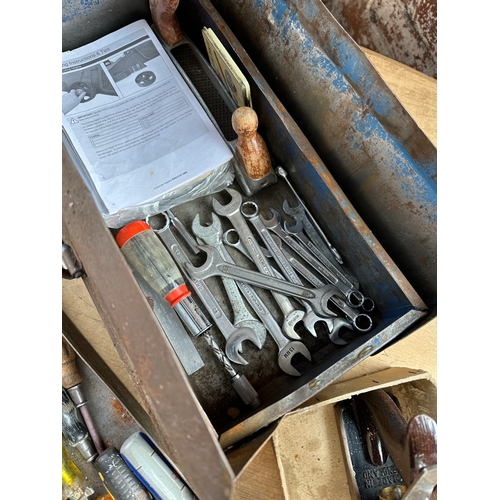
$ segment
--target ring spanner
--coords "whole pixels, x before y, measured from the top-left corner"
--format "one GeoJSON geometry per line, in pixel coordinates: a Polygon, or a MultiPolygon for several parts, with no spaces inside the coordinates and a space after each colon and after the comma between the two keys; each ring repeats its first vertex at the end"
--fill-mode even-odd
{"type": "MultiPolygon", "coordinates": [[[[226,340],[226,346],[225,350],[228,358],[235,363],[246,365],[249,363],[238,353],[243,349],[241,345],[243,341],[248,340],[252,342],[255,346],[261,349],[263,344],[255,332],[249,328],[244,327],[236,328],[229,320],[223,311],[207,285],[203,281],[203,279],[198,279],[188,276],[191,284],[196,291],[199,297],[209,312],[220,331],[226,340]]],[[[185,252],[178,242],[171,230],[169,216],[165,212],[161,214],[165,219],[165,226],[158,229],[153,229],[163,241],[174,259],[181,268],[190,262],[185,252]]]]}
{"type": "Polygon", "coordinates": [[[331,297],[337,293],[337,288],[332,285],[326,285],[320,288],[309,288],[296,285],[280,279],[231,264],[223,259],[214,248],[207,245],[199,245],[199,248],[207,254],[206,262],[199,267],[195,267],[191,262],[187,262],[184,267],[188,275],[193,279],[202,280],[214,276],[224,276],[239,281],[243,281],[258,287],[266,289],[307,301],[318,315],[331,316],[332,312],[328,307],[328,302],[331,297]]]}

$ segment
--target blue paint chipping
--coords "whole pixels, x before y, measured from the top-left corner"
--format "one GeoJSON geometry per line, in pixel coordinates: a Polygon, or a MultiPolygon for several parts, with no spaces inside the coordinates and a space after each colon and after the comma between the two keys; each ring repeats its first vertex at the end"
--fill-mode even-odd
{"type": "Polygon", "coordinates": [[[100,4],[100,0],[79,0],[78,2],[71,0],[67,0],[63,3],[62,16],[62,22],[64,23],[74,18],[81,16],[87,16],[91,14],[94,6],[100,4]]]}

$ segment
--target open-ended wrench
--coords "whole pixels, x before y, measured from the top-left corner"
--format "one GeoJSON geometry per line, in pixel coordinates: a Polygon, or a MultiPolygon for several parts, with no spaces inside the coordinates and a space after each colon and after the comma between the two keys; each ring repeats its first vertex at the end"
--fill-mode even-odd
{"type": "Polygon", "coordinates": [[[206,245],[199,245],[199,248],[205,252],[207,257],[205,263],[198,267],[194,266],[190,261],[183,266],[187,273],[192,279],[201,280],[214,276],[223,276],[228,277],[237,281],[243,281],[255,286],[307,301],[318,315],[328,316],[332,316],[332,311],[328,306],[328,302],[331,296],[338,293],[337,288],[332,285],[326,285],[320,288],[309,288],[297,285],[278,278],[235,265],[231,264],[223,259],[213,247],[206,245]]]}
{"type": "MultiPolygon", "coordinates": [[[[231,196],[231,201],[226,205],[222,205],[217,199],[213,198],[213,209],[218,215],[227,217],[239,235],[240,239],[252,257],[252,260],[261,273],[272,276],[272,272],[268,260],[261,252],[258,243],[249,228],[241,212],[242,198],[241,194],[237,191],[230,188],[226,188],[226,192],[231,196]]],[[[295,340],[300,340],[300,337],[295,330],[296,325],[303,320],[305,312],[294,307],[289,298],[278,292],[272,290],[271,292],[283,314],[284,318],[282,329],[283,333],[288,337],[295,340]]]]}
{"type": "MultiPolygon", "coordinates": [[[[298,341],[289,340],[283,333],[278,323],[261,298],[248,283],[241,281],[235,281],[248,302],[267,329],[271,336],[278,346],[278,366],[286,373],[297,377],[301,374],[290,364],[294,355],[299,353],[311,361],[311,356],[305,345],[298,341]]],[[[239,250],[250,260],[252,260],[245,247],[241,244],[239,250]]],[[[233,232],[237,235],[236,229],[229,229],[233,232]]],[[[224,242],[227,231],[223,235],[224,242]]],[[[234,263],[232,259],[228,262],[234,263]]]]}
{"type": "Polygon", "coordinates": [[[328,247],[335,258],[339,264],[343,264],[342,258],[337,250],[333,247],[324,233],[317,223],[313,216],[309,211],[306,205],[300,197],[289,180],[288,175],[285,169],[281,166],[276,166],[276,173],[283,178],[284,178],[288,185],[303,208],[305,213],[310,217],[310,222],[312,222],[314,226],[316,234],[323,239],[324,244],[328,247]]]}
{"type": "Polygon", "coordinates": [[[318,249],[322,250],[324,254],[333,265],[337,262],[342,264],[342,259],[339,253],[335,247],[326,244],[324,239],[317,230],[316,228],[308,217],[305,208],[299,200],[299,204],[295,207],[291,207],[287,199],[284,199],[282,207],[284,212],[296,220],[300,220],[303,224],[304,230],[311,240],[317,247],[318,249]]]}
{"type": "Polygon", "coordinates": [[[270,210],[274,216],[270,219],[262,218],[263,224],[306,261],[310,263],[327,281],[338,288],[346,298],[350,306],[355,307],[360,307],[364,300],[364,296],[359,291],[352,288],[352,284],[348,285],[342,281],[327,267],[317,258],[313,255],[295,239],[289,234],[284,231],[280,224],[281,220],[281,214],[272,208],[270,210]]]}
{"type": "MultiPolygon", "coordinates": [[[[297,369],[293,367],[291,363],[293,356],[300,353],[310,361],[311,356],[306,346],[298,341],[292,341],[283,335],[280,327],[262,300],[254,290],[246,282],[238,282],[231,279],[227,279],[238,287],[262,322],[259,325],[263,323],[278,346],[278,364],[281,370],[289,375],[296,376],[302,375],[297,369]]],[[[196,216],[192,224],[193,233],[209,245],[214,247],[224,259],[231,263],[235,263],[229,253],[222,243],[222,227],[218,218],[215,214],[211,214],[213,222],[211,226],[201,226],[199,222],[199,217],[196,216]],[[217,248],[222,245],[221,249],[217,248]]],[[[267,331],[264,328],[264,340],[267,331]]]]}
{"type": "MultiPolygon", "coordinates": [[[[282,251],[282,249],[273,238],[275,235],[271,233],[263,223],[262,218],[259,214],[259,206],[254,202],[250,201],[243,203],[241,210],[243,214],[253,225],[260,235],[266,246],[269,253],[284,274],[285,278],[275,272],[275,276],[287,280],[292,283],[303,286],[301,279],[295,271],[282,251]]],[[[305,302],[303,302],[306,312],[303,323],[313,336],[317,336],[315,328],[315,323],[321,323],[326,324],[330,333],[337,342],[343,344],[346,343],[338,337],[338,332],[342,326],[346,326],[350,329],[352,329],[349,323],[341,318],[323,318],[315,314],[310,305],[305,302]]],[[[330,316],[334,316],[333,311],[330,316]]]]}
{"type": "MultiPolygon", "coordinates": [[[[248,310],[244,302],[239,288],[234,280],[222,277],[222,282],[233,310],[233,322],[235,327],[248,327],[255,331],[260,339],[263,345],[266,338],[266,328],[261,322],[254,318],[248,310]]],[[[222,240],[223,228],[220,220],[216,214],[212,213],[212,223],[207,226],[201,226],[199,214],[193,219],[191,228],[194,235],[207,244],[215,248],[226,261],[234,263],[222,240]]]]}
{"type": "MultiPolygon", "coordinates": [[[[330,299],[351,321],[355,328],[360,331],[365,332],[369,331],[373,325],[372,319],[367,314],[361,313],[351,307],[341,298],[337,296],[332,296],[330,299]]],[[[292,267],[306,279],[313,286],[318,288],[325,285],[319,278],[297,259],[280,246],[283,253],[292,267]]],[[[281,240],[275,236],[277,244],[281,244],[281,240]]]]}
{"type": "MultiPolygon", "coordinates": [[[[242,343],[246,340],[251,342],[260,349],[263,347],[263,343],[258,336],[252,329],[244,327],[237,328],[231,323],[208,287],[203,280],[188,276],[188,279],[212,317],[215,323],[226,340],[225,354],[232,362],[244,365],[249,364],[239,353],[242,349],[242,343]]],[[[190,262],[185,252],[178,242],[170,227],[170,219],[164,211],[161,215],[165,218],[165,225],[160,228],[152,228],[163,241],[170,253],[181,269],[185,268],[186,264],[190,262]]]]}
{"type": "MultiPolygon", "coordinates": [[[[328,261],[321,251],[316,247],[312,241],[308,239],[303,230],[303,224],[299,219],[294,226],[290,226],[286,221],[284,224],[284,231],[290,235],[294,236],[319,260],[344,284],[359,292],[358,287],[359,283],[355,284],[351,281],[349,277],[328,261]]],[[[360,305],[367,312],[371,312],[375,307],[374,301],[370,298],[363,295],[363,299],[360,305]]]]}
{"type": "MultiPolygon", "coordinates": [[[[309,307],[309,309],[304,318],[304,323],[312,328],[314,328],[315,323],[322,321],[326,326],[328,330],[328,335],[332,343],[339,345],[345,345],[349,343],[340,338],[339,331],[344,327],[352,330],[351,324],[343,318],[335,317],[336,315],[332,312],[330,317],[321,317],[317,315],[309,307]]],[[[223,240],[225,244],[234,248],[251,260],[251,256],[247,252],[245,248],[240,242],[237,234],[234,229],[228,229],[223,235],[223,240]]],[[[274,240],[282,251],[281,241],[274,235],[272,235],[274,240]]],[[[271,257],[270,253],[267,255],[268,250],[264,248],[262,250],[266,256],[271,257]]],[[[283,278],[276,269],[274,271],[275,276],[283,278]]]]}

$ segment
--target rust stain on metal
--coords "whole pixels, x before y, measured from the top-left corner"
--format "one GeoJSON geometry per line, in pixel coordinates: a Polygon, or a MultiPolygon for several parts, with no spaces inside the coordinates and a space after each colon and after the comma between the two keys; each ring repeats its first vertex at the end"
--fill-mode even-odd
{"type": "Polygon", "coordinates": [[[112,409],[115,416],[115,422],[122,427],[126,429],[136,422],[135,421],[128,411],[125,408],[118,399],[114,399],[111,404],[112,409]]]}
{"type": "Polygon", "coordinates": [[[437,79],[437,0],[329,0],[323,2],[326,7],[341,25],[358,44],[405,64],[432,77],[437,79]]]}

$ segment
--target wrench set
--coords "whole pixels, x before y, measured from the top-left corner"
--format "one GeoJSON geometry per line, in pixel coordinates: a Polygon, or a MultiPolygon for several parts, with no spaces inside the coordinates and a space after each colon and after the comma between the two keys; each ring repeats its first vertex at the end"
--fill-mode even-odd
{"type": "Polygon", "coordinates": [[[227,187],[224,194],[206,197],[204,209],[181,221],[171,210],[146,218],[145,226],[154,232],[190,285],[195,295],[173,307],[194,338],[203,337],[232,379],[241,383],[232,386],[244,402],[254,409],[260,402],[257,393],[243,374],[237,373],[232,364],[248,367],[247,352],[255,362],[269,335],[277,350],[277,365],[284,374],[298,378],[314,361],[308,345],[326,332],[329,341],[340,349],[357,335],[370,331],[374,324],[370,314],[375,310],[375,302],[360,291],[359,281],[345,270],[340,253],[327,241],[300,198],[285,196],[279,210],[270,206],[264,211],[254,199],[245,200],[237,188],[227,187]],[[193,320],[194,312],[200,301],[210,320],[193,320]],[[220,348],[210,330],[211,322],[224,339],[224,349],[220,348]],[[227,204],[219,200],[230,197],[227,204]]]}

